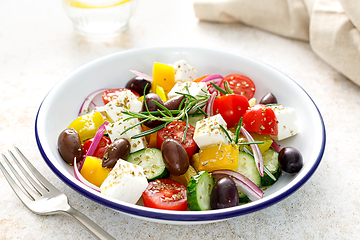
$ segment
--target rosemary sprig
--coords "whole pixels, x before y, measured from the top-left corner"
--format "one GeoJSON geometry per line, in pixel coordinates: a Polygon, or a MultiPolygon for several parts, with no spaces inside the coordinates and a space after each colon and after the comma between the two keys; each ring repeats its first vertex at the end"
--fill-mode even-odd
{"type": "Polygon", "coordinates": [[[238,143],[238,141],[242,124],[242,118],[240,118],[238,125],[235,132],[235,137],[233,140],[226,129],[221,125],[219,125],[222,130],[225,134],[231,143],[233,143],[239,146],[242,145],[258,144],[262,144],[265,142],[261,141],[256,141],[250,142],[238,143]]]}
{"type": "Polygon", "coordinates": [[[225,89],[220,88],[219,86],[211,82],[211,84],[214,88],[220,92],[225,95],[228,94],[234,94],[234,93],[230,87],[229,88],[229,83],[226,81],[224,81],[224,87],[225,89]]]}
{"type": "Polygon", "coordinates": [[[151,134],[157,132],[163,128],[164,128],[169,124],[171,123],[169,122],[167,122],[161,125],[146,131],[142,132],[131,137],[131,139],[134,139],[146,136],[151,134]]]}
{"type": "Polygon", "coordinates": [[[195,97],[190,94],[188,87],[186,84],[186,89],[187,93],[183,93],[177,92],[179,94],[185,96],[181,103],[180,102],[179,110],[170,110],[161,104],[153,100],[152,101],[160,108],[156,111],[150,111],[145,100],[144,101],[146,112],[139,112],[141,113],[134,112],[127,110],[121,112],[129,116],[129,117],[124,120],[128,120],[137,118],[142,119],[141,122],[132,126],[121,133],[122,134],[147,121],[161,121],[165,123],[157,127],[133,136],[132,139],[142,137],[153,133],[163,128],[168,124],[172,122],[177,120],[181,120],[185,119],[186,123],[186,127],[184,133],[184,137],[183,141],[185,142],[185,138],[187,133],[188,127],[188,115],[191,110],[200,111],[204,113],[201,109],[206,103],[210,96],[209,94],[205,94],[204,96],[198,95],[195,97]]]}
{"type": "Polygon", "coordinates": [[[224,86],[225,90],[229,93],[227,94],[234,94],[234,93],[230,87],[229,88],[229,84],[228,81],[224,81],[224,86]]]}
{"type": "Polygon", "coordinates": [[[243,117],[241,117],[239,121],[236,129],[234,142],[237,143],[238,143],[238,141],[241,129],[243,117]]]}
{"type": "Polygon", "coordinates": [[[223,94],[227,94],[227,92],[226,91],[215,84],[211,82],[210,84],[217,90],[223,94]]]}

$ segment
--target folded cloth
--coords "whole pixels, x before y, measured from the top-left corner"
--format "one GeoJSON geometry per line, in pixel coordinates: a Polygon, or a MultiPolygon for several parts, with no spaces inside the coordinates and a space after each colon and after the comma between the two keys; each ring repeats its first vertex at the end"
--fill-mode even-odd
{"type": "Polygon", "coordinates": [[[360,0],[250,0],[194,0],[195,15],[201,20],[227,23],[238,22],[286,37],[304,41],[308,41],[313,51],[326,62],[355,83],[360,85],[360,0]]]}

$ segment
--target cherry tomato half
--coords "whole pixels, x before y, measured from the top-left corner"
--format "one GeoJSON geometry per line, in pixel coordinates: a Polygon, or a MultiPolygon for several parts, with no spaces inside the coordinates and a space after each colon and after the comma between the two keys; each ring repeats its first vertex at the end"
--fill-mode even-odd
{"type": "Polygon", "coordinates": [[[228,129],[229,128],[235,125],[239,122],[240,119],[249,108],[249,104],[248,100],[245,96],[241,95],[232,94],[228,95],[224,95],[219,97],[214,100],[214,103],[213,108],[214,114],[221,114],[221,115],[227,124],[228,129]]]}
{"type": "Polygon", "coordinates": [[[143,200],[145,207],[149,207],[153,208],[169,210],[185,211],[187,208],[187,197],[186,190],[185,186],[178,182],[174,180],[166,179],[161,179],[150,182],[147,188],[143,193],[143,200]]]}
{"type": "Polygon", "coordinates": [[[162,129],[157,132],[157,145],[158,149],[161,149],[162,144],[165,139],[170,138],[171,138],[177,141],[182,144],[182,145],[185,149],[188,155],[189,159],[192,157],[195,152],[197,148],[197,145],[193,138],[195,130],[195,129],[196,128],[189,124],[188,125],[187,131],[185,139],[185,143],[183,143],[184,131],[185,133],[186,126],[186,122],[182,121],[174,121],[168,125],[167,126],[167,127],[162,129]]]}
{"type": "Polygon", "coordinates": [[[261,134],[273,135],[277,135],[278,133],[278,124],[275,113],[274,112],[271,108],[261,104],[256,104],[248,110],[244,114],[242,123],[244,128],[250,132],[253,132],[261,134]]]}
{"type": "Polygon", "coordinates": [[[224,89],[224,81],[228,81],[230,89],[236,94],[243,95],[249,100],[250,99],[254,96],[255,90],[256,90],[255,85],[251,79],[243,75],[237,74],[231,74],[223,78],[223,82],[221,83],[220,87],[224,89]]]}
{"type": "Polygon", "coordinates": [[[119,93],[126,90],[130,90],[138,99],[140,96],[136,91],[130,89],[124,88],[117,88],[115,89],[111,89],[105,90],[102,94],[102,98],[104,102],[104,104],[106,104],[113,100],[114,100],[118,97],[119,93]]]}
{"type": "MultiPolygon", "coordinates": [[[[103,136],[100,141],[97,147],[94,152],[91,156],[97,157],[101,159],[103,158],[103,155],[108,146],[111,144],[111,140],[108,137],[104,136],[103,136]]],[[[92,143],[94,138],[92,138],[88,140],[83,144],[84,154],[86,154],[87,153],[92,143]]]]}

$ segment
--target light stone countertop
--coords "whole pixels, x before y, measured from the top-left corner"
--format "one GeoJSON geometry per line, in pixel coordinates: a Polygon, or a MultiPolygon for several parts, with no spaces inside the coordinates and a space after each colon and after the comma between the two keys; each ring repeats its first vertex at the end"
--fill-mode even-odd
{"type": "MultiPolygon", "coordinates": [[[[99,43],[85,41],[75,34],[70,21],[65,14],[60,1],[38,0],[1,0],[0,6],[0,152],[4,153],[16,144],[47,179],[68,196],[71,205],[92,219],[117,239],[318,239],[356,239],[360,233],[360,161],[359,134],[360,104],[360,88],[337,72],[313,53],[308,43],[287,39],[248,27],[241,24],[223,24],[199,22],[194,15],[192,1],[146,0],[140,1],[137,9],[131,20],[129,29],[118,39],[114,41],[99,43]],[[38,150],[35,139],[34,124],[38,108],[47,93],[55,83],[80,66],[99,57],[112,53],[134,48],[157,46],[178,46],[198,46],[223,50],[246,55],[272,65],[298,82],[308,93],[316,103],[324,119],[327,132],[327,141],[326,150],[319,168],[306,184],[289,197],[273,206],[254,213],[214,224],[181,226],[152,223],[126,216],[87,199],[70,188],[51,172],[43,160],[38,150]]],[[[4,177],[0,173],[0,239],[92,239],[91,235],[73,219],[65,215],[42,216],[34,214],[27,209],[12,191],[4,177]]]]}

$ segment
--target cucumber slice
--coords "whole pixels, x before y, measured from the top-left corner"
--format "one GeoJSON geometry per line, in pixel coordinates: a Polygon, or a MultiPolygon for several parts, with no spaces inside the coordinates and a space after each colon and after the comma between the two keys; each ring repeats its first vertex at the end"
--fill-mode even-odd
{"type": "Polygon", "coordinates": [[[245,194],[240,191],[239,192],[239,204],[242,204],[247,203],[252,201],[245,195],[245,194]]]}
{"type": "Polygon", "coordinates": [[[161,150],[154,148],[147,148],[130,154],[126,160],[127,161],[134,164],[141,166],[144,170],[144,173],[147,178],[148,182],[158,179],[166,178],[168,176],[168,172],[163,161],[161,150]]]}
{"type": "Polygon", "coordinates": [[[259,187],[260,187],[261,181],[261,177],[255,163],[254,157],[251,155],[245,152],[241,151],[239,151],[239,163],[237,169],[235,170],[248,178],[255,184],[259,187]]]}
{"type": "Polygon", "coordinates": [[[215,184],[215,182],[213,178],[209,173],[205,171],[201,171],[191,178],[191,179],[187,187],[187,200],[189,209],[193,211],[198,211],[211,210],[210,199],[211,192],[215,184]]]}
{"type": "MultiPolygon", "coordinates": [[[[239,151],[239,163],[237,168],[236,171],[247,177],[259,187],[260,187],[261,181],[261,177],[256,166],[254,158],[251,154],[241,151],[239,151]]],[[[250,200],[243,192],[239,191],[239,204],[241,204],[250,202],[250,200]]]]}
{"type": "Polygon", "coordinates": [[[188,122],[189,124],[195,127],[196,126],[196,122],[197,122],[205,118],[205,115],[201,113],[197,114],[194,115],[190,114],[189,113],[188,122]]]}
{"type": "MultiPolygon", "coordinates": [[[[274,176],[277,180],[280,176],[282,171],[279,165],[278,158],[279,153],[272,148],[269,148],[268,150],[263,153],[263,157],[264,165],[274,176]]],[[[262,187],[266,187],[270,186],[276,182],[275,180],[274,180],[265,173],[261,180],[261,185],[262,187]]]]}

